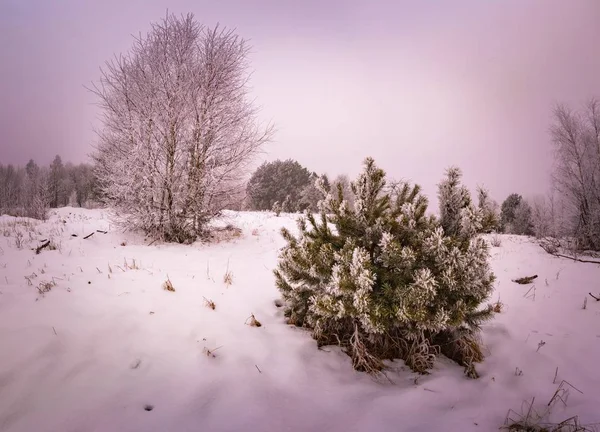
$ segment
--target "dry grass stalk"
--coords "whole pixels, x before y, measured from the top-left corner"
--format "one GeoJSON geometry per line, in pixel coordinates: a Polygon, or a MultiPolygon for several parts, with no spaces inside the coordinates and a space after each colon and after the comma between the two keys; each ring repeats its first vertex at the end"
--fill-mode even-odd
{"type": "Polygon", "coordinates": [[[163,284],[163,289],[167,291],[174,292],[176,291],[173,285],[168,276],[167,275],[167,279],[163,284]]]}
{"type": "Polygon", "coordinates": [[[224,276],[224,283],[228,286],[232,285],[233,281],[233,276],[231,272],[232,271],[227,271],[224,276]]]}
{"type": "Polygon", "coordinates": [[[210,300],[205,297],[203,297],[205,301],[205,306],[209,307],[210,309],[215,310],[216,308],[216,303],[215,305],[214,301],[210,300]]]}
{"type": "Polygon", "coordinates": [[[244,323],[246,324],[253,327],[260,327],[263,325],[255,318],[254,314],[251,314],[251,316],[247,318],[246,322],[244,323]]]}
{"type": "Polygon", "coordinates": [[[502,302],[501,303],[500,296],[496,302],[492,304],[492,308],[493,312],[497,313],[501,313],[504,309],[504,305],[505,306],[502,302]]]}
{"type": "Polygon", "coordinates": [[[136,263],[135,259],[132,259],[132,263],[130,264],[128,263],[126,258],[124,258],[124,267],[127,269],[135,270],[139,270],[139,266],[136,263]]]}
{"type": "Polygon", "coordinates": [[[218,347],[213,349],[212,350],[206,347],[205,346],[203,350],[207,357],[211,357],[216,358],[216,354],[215,356],[214,352],[221,348],[223,347],[221,346],[218,347]]]}

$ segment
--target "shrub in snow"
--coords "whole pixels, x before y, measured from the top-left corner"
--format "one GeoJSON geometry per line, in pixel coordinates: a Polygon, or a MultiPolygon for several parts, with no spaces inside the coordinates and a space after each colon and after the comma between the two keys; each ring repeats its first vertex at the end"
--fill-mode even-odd
{"type": "MultiPolygon", "coordinates": [[[[383,359],[401,358],[415,371],[424,373],[432,367],[436,355],[441,352],[472,371],[473,362],[483,360],[477,337],[479,323],[493,315],[491,305],[480,310],[480,305],[490,295],[494,278],[488,263],[488,250],[485,241],[475,237],[478,221],[475,213],[468,209],[457,214],[448,205],[448,233],[434,216],[426,216],[427,200],[420,192],[420,188],[406,183],[392,190],[386,188],[385,174],[370,158],[365,161],[364,171],[352,185],[356,208],[349,209],[341,187],[334,193],[328,193],[321,181],[319,185],[324,197],[320,204],[320,215],[316,217],[308,212],[299,220],[299,235],[295,236],[285,228],[281,231],[288,244],[282,249],[275,275],[277,285],[286,303],[286,313],[291,323],[311,329],[319,345],[336,344],[342,346],[351,357],[355,368],[372,372],[383,369],[383,359]]],[[[450,195],[461,207],[468,198],[459,187],[460,196],[450,195]]]]}

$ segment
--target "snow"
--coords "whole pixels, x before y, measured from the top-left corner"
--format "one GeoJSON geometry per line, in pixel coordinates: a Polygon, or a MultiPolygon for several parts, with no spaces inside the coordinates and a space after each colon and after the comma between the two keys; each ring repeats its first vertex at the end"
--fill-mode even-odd
{"type": "Polygon", "coordinates": [[[47,223],[1,216],[0,221],[0,313],[0,431],[241,431],[490,431],[502,426],[509,407],[519,412],[524,401],[536,397],[534,407],[542,412],[563,379],[584,393],[571,389],[567,403],[554,405],[551,418],[556,422],[577,414],[583,423],[600,422],[600,374],[596,373],[600,350],[600,305],[587,294],[599,292],[600,266],[553,258],[526,237],[501,236],[502,246],[491,249],[493,269],[498,278],[492,302],[499,297],[506,308],[484,327],[483,338],[489,356],[477,367],[480,379],[467,379],[462,368],[441,357],[430,375],[417,377],[399,361],[390,363],[389,381],[353,371],[349,357],[333,346],[319,350],[307,332],[286,325],[282,310],[273,305],[278,296],[272,273],[279,249],[285,243],[278,232],[283,225],[295,233],[297,224],[292,216],[266,213],[227,213],[218,225],[232,224],[242,229],[242,235],[209,244],[180,245],[152,244],[139,235],[120,232],[112,225],[107,210],[56,209],[47,223]],[[43,239],[50,239],[58,250],[31,251],[43,239]],[[511,279],[537,274],[534,284],[518,285],[511,279]],[[41,297],[36,288],[41,281],[57,283],[41,297]],[[15,244],[15,230],[22,231],[25,245],[20,251],[15,244]],[[252,313],[263,326],[253,327],[245,324],[252,313]],[[162,283],[170,278],[176,291],[164,291],[162,283]],[[223,280],[227,270],[234,276],[231,286],[223,280]],[[205,306],[205,298],[215,301],[215,311],[205,306]],[[82,237],[97,230],[107,230],[86,239],[82,237]],[[581,308],[587,295],[587,308],[581,308]]]}

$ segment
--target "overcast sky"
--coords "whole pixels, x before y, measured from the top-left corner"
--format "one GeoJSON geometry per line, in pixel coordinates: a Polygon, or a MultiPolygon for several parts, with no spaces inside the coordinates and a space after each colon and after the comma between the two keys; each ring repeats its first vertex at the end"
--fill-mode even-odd
{"type": "Polygon", "coordinates": [[[445,168],[452,164],[462,167],[468,187],[483,183],[500,202],[512,191],[528,196],[546,190],[552,159],[552,148],[548,133],[554,103],[580,104],[591,96],[600,96],[600,0],[349,1],[315,0],[292,1],[110,0],[0,0],[0,163],[25,164],[30,157],[45,165],[58,153],[64,160],[83,161],[92,150],[97,113],[93,97],[83,87],[99,77],[99,67],[114,54],[129,50],[133,34],[148,31],[149,23],[164,16],[167,8],[176,14],[193,12],[202,24],[231,26],[252,43],[253,91],[265,119],[274,121],[278,131],[274,142],[267,147],[267,159],[292,157],[316,172],[357,174],[364,157],[371,155],[393,177],[410,179],[423,185],[427,195],[432,195],[445,168]]]}

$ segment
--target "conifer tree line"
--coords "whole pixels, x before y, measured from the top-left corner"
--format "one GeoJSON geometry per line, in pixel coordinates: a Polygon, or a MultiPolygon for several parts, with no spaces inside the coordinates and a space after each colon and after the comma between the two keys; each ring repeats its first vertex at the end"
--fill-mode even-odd
{"type": "Polygon", "coordinates": [[[97,189],[92,165],[85,163],[78,164],[64,163],[58,154],[49,166],[39,166],[32,158],[25,166],[5,165],[0,163],[0,213],[18,216],[30,217],[38,219],[45,219],[48,209],[69,206],[83,207],[91,203],[96,197],[97,189]]]}
{"type": "MultiPolygon", "coordinates": [[[[320,175],[303,166],[299,162],[292,159],[263,162],[253,174],[248,182],[246,190],[247,207],[249,210],[266,211],[273,210],[276,214],[285,213],[301,213],[307,210],[314,213],[318,211],[318,202],[322,198],[315,184],[318,180],[322,180],[327,188],[337,190],[337,185],[341,184],[348,207],[353,208],[355,198],[350,185],[350,181],[347,175],[339,175],[332,181],[324,174],[320,175]]],[[[534,235],[534,228],[532,207],[520,194],[512,194],[508,196],[501,206],[492,198],[486,188],[479,186],[476,190],[477,201],[472,202],[482,213],[481,232],[486,233],[497,232],[524,235],[534,235]]],[[[449,171],[451,182],[459,183],[462,175],[459,169],[454,168],[449,171]]],[[[397,183],[391,182],[387,187],[391,189],[398,187],[397,183]]],[[[463,198],[470,195],[469,190],[463,189],[463,198]]]]}

